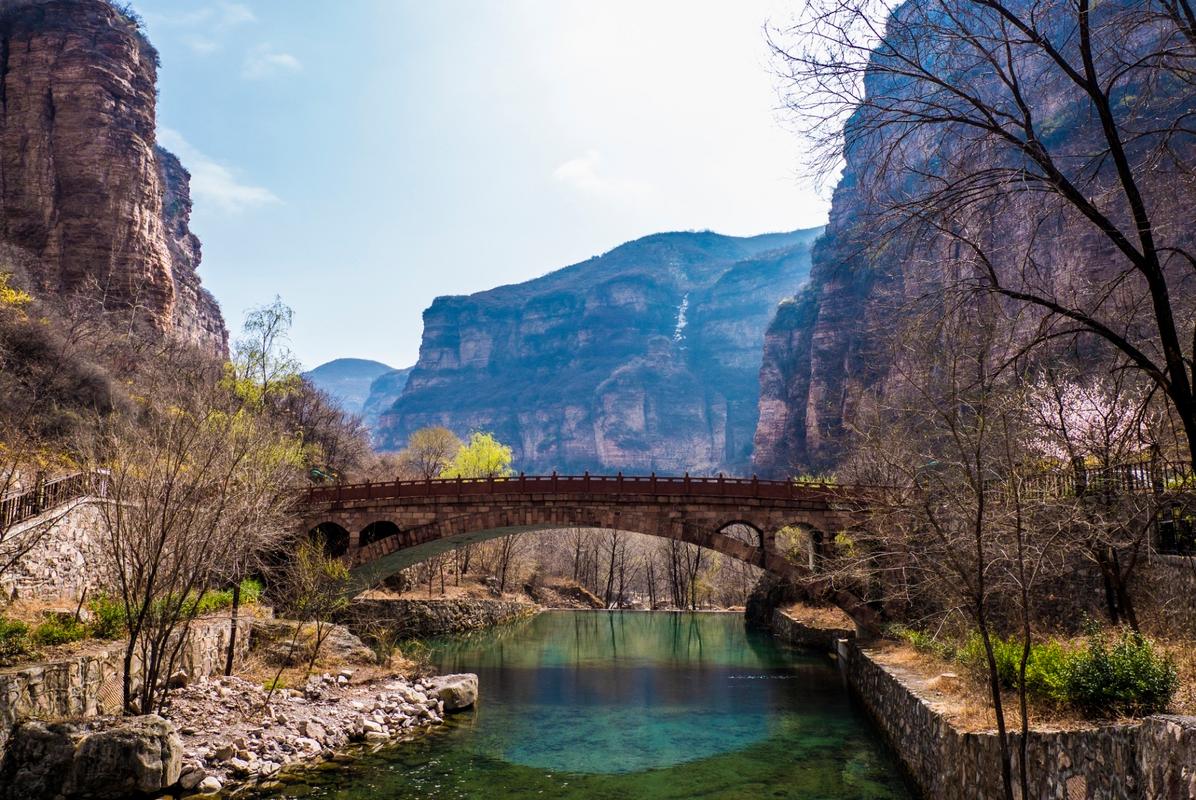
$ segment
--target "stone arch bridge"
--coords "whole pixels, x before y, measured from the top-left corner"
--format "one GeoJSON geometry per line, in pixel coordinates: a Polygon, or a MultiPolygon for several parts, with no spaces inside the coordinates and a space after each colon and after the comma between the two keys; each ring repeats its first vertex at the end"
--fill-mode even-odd
{"type": "Polygon", "coordinates": [[[808,564],[799,565],[784,557],[776,547],[776,531],[791,525],[810,530],[814,544],[829,534],[858,526],[865,521],[868,489],[860,487],[751,479],[638,476],[562,476],[554,475],[482,479],[443,479],[346,484],[308,489],[299,507],[304,531],[322,534],[334,554],[348,558],[356,586],[364,588],[405,567],[460,546],[516,533],[580,527],[635,532],[699,545],[785,577],[800,578],[845,610],[861,625],[870,624],[876,613],[857,599],[828,585],[819,588],[814,570],[818,546],[813,547],[808,564]],[[749,542],[727,531],[734,525],[747,526],[749,542]]]}

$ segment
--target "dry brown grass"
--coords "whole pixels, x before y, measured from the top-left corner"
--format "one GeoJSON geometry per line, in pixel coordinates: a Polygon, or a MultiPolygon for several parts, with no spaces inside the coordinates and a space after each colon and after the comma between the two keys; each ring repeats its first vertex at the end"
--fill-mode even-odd
{"type": "MultiPolygon", "coordinates": [[[[13,601],[3,608],[0,612],[5,618],[22,621],[31,625],[35,625],[44,621],[46,612],[51,611],[67,611],[74,612],[80,604],[77,599],[62,598],[58,599],[21,599],[13,601]]],[[[85,604],[82,613],[86,616],[87,610],[85,604]]]]}
{"type": "MultiPolygon", "coordinates": [[[[897,669],[908,686],[929,702],[959,730],[969,732],[995,730],[997,724],[986,675],[976,674],[958,664],[918,650],[906,642],[886,640],[868,649],[878,663],[897,669]]],[[[1032,727],[1039,730],[1062,730],[1090,727],[1093,723],[1073,711],[1031,699],[1028,710],[1032,727]]],[[[1018,696],[1015,692],[1003,692],[1002,699],[1007,726],[1012,730],[1021,724],[1018,696]]]]}
{"type": "Polygon", "coordinates": [[[818,606],[802,602],[795,602],[781,608],[782,612],[803,624],[814,628],[855,630],[855,624],[847,614],[834,605],[818,606]]]}
{"type": "Polygon", "coordinates": [[[1179,687],[1171,708],[1174,713],[1189,715],[1196,715],[1196,640],[1178,638],[1165,641],[1155,640],[1159,647],[1169,654],[1175,662],[1179,679],[1179,687]]]}

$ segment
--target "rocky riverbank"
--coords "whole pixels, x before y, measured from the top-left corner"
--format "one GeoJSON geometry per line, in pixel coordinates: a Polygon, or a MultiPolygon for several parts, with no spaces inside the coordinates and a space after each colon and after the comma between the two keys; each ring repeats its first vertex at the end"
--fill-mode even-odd
{"type": "Polygon", "coordinates": [[[376,746],[409,737],[443,722],[445,714],[468,708],[476,702],[478,689],[475,675],[456,675],[410,680],[395,676],[369,681],[357,681],[352,669],[310,677],[300,690],[281,689],[271,693],[237,676],[202,680],[174,692],[165,719],[155,716],[101,719],[75,723],[26,722],[16,728],[0,772],[0,798],[28,800],[74,797],[115,800],[137,794],[152,795],[165,791],[193,797],[214,797],[222,791],[275,779],[287,766],[305,767],[337,755],[354,745],[376,746]]]}
{"type": "Polygon", "coordinates": [[[355,671],[348,669],[311,677],[300,690],[280,689],[271,694],[258,685],[233,677],[201,682],[178,691],[173,697],[168,715],[180,732],[184,753],[179,783],[183,790],[216,791],[225,786],[269,779],[288,765],[326,758],[354,743],[374,745],[402,738],[442,722],[445,714],[472,706],[477,696],[477,676],[452,676],[412,680],[392,678],[366,682],[354,681],[355,671]]]}

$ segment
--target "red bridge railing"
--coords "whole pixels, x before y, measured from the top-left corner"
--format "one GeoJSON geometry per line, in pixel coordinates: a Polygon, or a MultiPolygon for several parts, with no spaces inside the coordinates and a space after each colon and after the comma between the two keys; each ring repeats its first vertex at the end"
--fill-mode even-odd
{"type": "Polygon", "coordinates": [[[556,493],[601,495],[618,494],[648,495],[659,494],[704,497],[730,497],[760,499],[784,499],[799,498],[812,492],[839,495],[850,494],[863,487],[851,487],[830,483],[809,483],[790,481],[761,480],[756,478],[635,476],[561,475],[520,476],[476,479],[401,480],[311,487],[307,490],[305,499],[308,504],[383,499],[477,496],[508,493],[556,493]]]}

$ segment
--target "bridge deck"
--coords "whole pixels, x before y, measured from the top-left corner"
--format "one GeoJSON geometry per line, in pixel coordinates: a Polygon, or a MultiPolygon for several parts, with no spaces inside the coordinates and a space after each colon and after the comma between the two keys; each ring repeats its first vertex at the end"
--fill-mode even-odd
{"type": "Polygon", "coordinates": [[[715,478],[696,477],[567,475],[521,476],[477,479],[440,479],[373,482],[309,488],[304,499],[308,505],[382,499],[482,496],[500,494],[662,495],[670,495],[699,498],[727,498],[793,500],[814,498],[827,499],[843,499],[865,495],[874,487],[834,484],[719,477],[715,478]]]}

